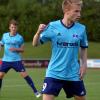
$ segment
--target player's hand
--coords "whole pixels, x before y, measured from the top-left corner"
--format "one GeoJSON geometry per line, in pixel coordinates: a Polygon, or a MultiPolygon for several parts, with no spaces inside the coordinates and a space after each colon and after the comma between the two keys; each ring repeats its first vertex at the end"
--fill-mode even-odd
{"type": "Polygon", "coordinates": [[[87,67],[83,66],[80,67],[80,73],[79,71],[80,77],[81,81],[83,79],[85,74],[86,74],[87,67]]]}
{"type": "Polygon", "coordinates": [[[37,34],[39,34],[45,29],[46,25],[44,24],[40,24],[37,31],[37,34]]]}
{"type": "Polygon", "coordinates": [[[14,47],[8,49],[13,52],[16,51],[16,48],[12,48],[14,47]]]}

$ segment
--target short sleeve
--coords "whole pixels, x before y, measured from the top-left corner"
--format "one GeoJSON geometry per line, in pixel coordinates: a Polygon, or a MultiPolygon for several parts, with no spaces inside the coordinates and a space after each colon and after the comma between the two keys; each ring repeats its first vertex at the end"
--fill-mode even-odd
{"type": "Polygon", "coordinates": [[[80,43],[80,47],[84,48],[88,48],[88,41],[86,31],[86,29],[85,29],[82,35],[81,42],[80,43]]]}
{"type": "Polygon", "coordinates": [[[40,43],[42,44],[46,42],[51,41],[52,33],[52,28],[49,24],[45,29],[40,35],[40,43]]]}
{"type": "Polygon", "coordinates": [[[21,35],[20,42],[20,46],[24,45],[24,40],[22,36],[21,35]]]}
{"type": "Polygon", "coordinates": [[[0,43],[2,45],[4,45],[4,35],[3,35],[1,40],[0,43]]]}

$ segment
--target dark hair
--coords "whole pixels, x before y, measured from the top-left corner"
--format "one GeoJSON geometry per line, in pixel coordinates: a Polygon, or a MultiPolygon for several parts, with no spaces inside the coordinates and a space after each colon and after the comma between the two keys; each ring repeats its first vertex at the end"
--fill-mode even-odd
{"type": "Polygon", "coordinates": [[[9,25],[13,24],[13,25],[17,26],[18,24],[18,23],[15,19],[11,19],[13,20],[10,20],[9,25]]]}

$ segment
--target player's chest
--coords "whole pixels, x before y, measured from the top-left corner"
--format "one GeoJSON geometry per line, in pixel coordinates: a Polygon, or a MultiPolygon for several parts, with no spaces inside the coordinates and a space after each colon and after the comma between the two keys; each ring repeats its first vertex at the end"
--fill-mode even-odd
{"type": "Polygon", "coordinates": [[[55,40],[57,41],[61,41],[65,42],[63,41],[68,42],[68,41],[71,42],[76,42],[80,41],[81,37],[81,36],[78,30],[72,30],[74,31],[68,30],[62,30],[64,31],[60,30],[56,32],[55,33],[55,40]]]}
{"type": "Polygon", "coordinates": [[[8,37],[10,36],[4,38],[5,45],[6,44],[11,44],[15,45],[20,43],[20,38],[14,37],[8,37]]]}

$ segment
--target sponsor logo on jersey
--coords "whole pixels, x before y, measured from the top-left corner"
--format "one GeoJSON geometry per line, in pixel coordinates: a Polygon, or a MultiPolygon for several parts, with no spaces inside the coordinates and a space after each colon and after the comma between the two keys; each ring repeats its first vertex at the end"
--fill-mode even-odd
{"type": "Polygon", "coordinates": [[[60,47],[78,47],[78,42],[72,43],[65,42],[61,42],[57,41],[57,46],[60,47]]]}

